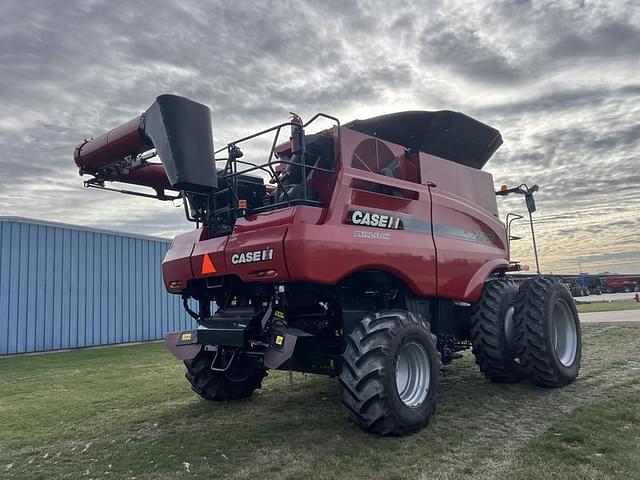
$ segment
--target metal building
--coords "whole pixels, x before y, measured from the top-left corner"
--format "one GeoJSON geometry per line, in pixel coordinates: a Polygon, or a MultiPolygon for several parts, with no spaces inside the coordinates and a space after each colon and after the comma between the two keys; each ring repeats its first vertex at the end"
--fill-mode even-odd
{"type": "Polygon", "coordinates": [[[180,298],[167,293],[163,286],[160,265],[169,244],[169,240],[14,217],[0,217],[0,355],[160,339],[169,331],[193,328],[193,324],[182,308],[180,298]]]}

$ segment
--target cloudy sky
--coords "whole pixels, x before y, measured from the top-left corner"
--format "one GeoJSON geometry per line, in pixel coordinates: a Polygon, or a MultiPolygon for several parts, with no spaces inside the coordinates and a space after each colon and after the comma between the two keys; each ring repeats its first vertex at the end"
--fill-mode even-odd
{"type": "MultiPolygon", "coordinates": [[[[178,93],[212,106],[215,141],[220,143],[286,119],[290,110],[307,117],[318,111],[331,112],[345,121],[404,109],[457,109],[501,130],[505,143],[485,168],[492,172],[496,183],[539,183],[537,229],[543,270],[556,272],[589,271],[640,272],[640,1],[475,2],[376,1],[172,2],[3,0],[0,11],[0,215],[17,215],[167,236],[189,228],[181,209],[161,202],[84,189],[71,157],[76,143],[122,123],[144,111],[159,93],[178,93]]],[[[527,239],[514,244],[514,256],[533,264],[527,239]]],[[[513,234],[527,236],[527,223],[518,224],[513,234]]],[[[503,202],[503,212],[521,205],[503,202]]]]}

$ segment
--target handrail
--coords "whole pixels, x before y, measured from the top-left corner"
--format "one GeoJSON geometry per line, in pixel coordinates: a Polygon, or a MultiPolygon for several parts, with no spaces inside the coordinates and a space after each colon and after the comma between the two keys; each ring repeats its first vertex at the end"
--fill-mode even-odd
{"type": "Polygon", "coordinates": [[[238,195],[240,176],[260,171],[267,175],[270,182],[276,184],[276,192],[280,192],[282,201],[278,201],[278,195],[274,195],[274,203],[248,209],[243,214],[256,213],[279,208],[289,205],[309,205],[327,207],[327,203],[309,198],[307,180],[311,172],[335,173],[338,163],[341,158],[341,125],[339,119],[321,112],[316,114],[305,123],[284,122],[235,140],[214,152],[214,163],[224,162],[224,165],[218,176],[227,185],[207,197],[208,225],[216,228],[219,221],[216,217],[221,215],[229,225],[233,225],[238,214],[238,206],[240,199],[238,195]],[[318,165],[319,156],[313,160],[313,164],[307,164],[307,150],[303,141],[300,153],[301,162],[297,163],[286,157],[278,157],[277,149],[282,129],[286,127],[297,128],[306,128],[320,118],[325,118],[334,122],[332,139],[333,143],[333,155],[330,168],[325,168],[318,165]],[[242,143],[271,133],[274,135],[266,161],[259,163],[240,159],[242,154],[238,147],[242,143]],[[282,177],[275,167],[279,165],[295,166],[302,169],[303,187],[302,198],[292,200],[282,182],[282,177]],[[216,201],[222,195],[231,195],[232,204],[223,211],[215,207],[216,201]],[[226,158],[216,159],[215,156],[224,150],[228,151],[226,158]]]}

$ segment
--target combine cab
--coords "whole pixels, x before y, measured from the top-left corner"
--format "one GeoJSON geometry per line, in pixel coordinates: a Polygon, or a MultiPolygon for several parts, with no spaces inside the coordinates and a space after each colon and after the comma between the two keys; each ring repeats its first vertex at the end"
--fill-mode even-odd
{"type": "MultiPolygon", "coordinates": [[[[343,388],[343,399],[351,419],[364,430],[384,435],[404,435],[424,428],[433,412],[439,386],[440,365],[449,363],[471,347],[481,370],[492,382],[515,382],[525,379],[544,387],[559,387],[576,379],[581,357],[580,327],[573,300],[561,283],[545,277],[530,279],[519,288],[506,274],[520,267],[509,259],[506,226],[499,220],[492,176],[481,169],[503,141],[498,131],[458,112],[404,112],[342,124],[334,117],[320,113],[305,123],[295,115],[287,122],[230,143],[214,153],[209,108],[182,97],[163,95],[140,117],[76,148],[75,159],[81,174],[91,175],[85,185],[105,189],[108,181],[151,187],[151,192],[118,190],[165,200],[182,198],[187,218],[197,227],[175,239],[162,264],[166,290],[183,298],[185,308],[198,324],[198,329],[168,334],[165,346],[187,366],[187,378],[195,392],[207,400],[231,400],[251,396],[271,368],[337,376],[343,388]],[[272,146],[262,159],[243,157],[244,143],[268,135],[272,146]],[[333,122],[333,127],[309,134],[318,119],[333,122]]],[[[534,190],[523,187],[498,191],[498,195],[523,192],[532,211],[534,190]]]]}

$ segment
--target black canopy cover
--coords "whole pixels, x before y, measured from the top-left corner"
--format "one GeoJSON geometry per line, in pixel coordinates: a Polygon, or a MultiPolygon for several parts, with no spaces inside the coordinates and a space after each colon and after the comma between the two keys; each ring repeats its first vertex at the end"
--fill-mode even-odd
{"type": "Polygon", "coordinates": [[[408,111],[389,114],[362,120],[355,120],[345,125],[347,128],[413,149],[419,150],[470,167],[481,169],[503,142],[499,131],[468,116],[458,112],[443,110],[441,111],[408,111]]]}

